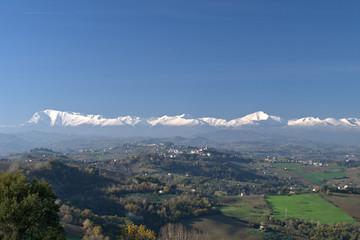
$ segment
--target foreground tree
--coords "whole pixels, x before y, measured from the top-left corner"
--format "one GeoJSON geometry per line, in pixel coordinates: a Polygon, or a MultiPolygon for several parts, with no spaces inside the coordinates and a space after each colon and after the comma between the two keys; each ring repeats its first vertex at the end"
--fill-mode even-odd
{"type": "Polygon", "coordinates": [[[56,196],[51,186],[48,182],[34,178],[30,184],[26,177],[18,172],[9,172],[7,173],[0,174],[0,238],[19,240],[26,236],[30,237],[33,239],[53,239],[60,240],[65,239],[65,233],[59,224],[59,220],[57,214],[59,210],[59,205],[55,204],[56,196]]]}

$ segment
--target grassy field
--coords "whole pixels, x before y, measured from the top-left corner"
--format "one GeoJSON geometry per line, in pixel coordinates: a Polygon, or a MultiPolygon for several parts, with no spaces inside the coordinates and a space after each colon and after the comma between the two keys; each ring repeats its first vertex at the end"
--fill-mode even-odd
{"type": "Polygon", "coordinates": [[[221,198],[223,206],[219,207],[219,210],[226,216],[235,218],[241,220],[241,221],[252,222],[260,224],[264,220],[264,216],[269,214],[269,210],[265,204],[265,200],[263,196],[249,196],[239,197],[225,197],[221,198]]]}
{"type": "Polygon", "coordinates": [[[318,185],[322,184],[324,180],[336,179],[343,178],[347,177],[345,172],[342,168],[326,167],[304,166],[303,164],[295,163],[276,163],[274,167],[286,169],[286,171],[289,171],[307,179],[314,183],[318,185]]]}
{"type": "Polygon", "coordinates": [[[287,218],[297,218],[306,220],[310,221],[319,222],[323,224],[337,223],[339,222],[352,223],[357,222],[340,208],[334,206],[317,195],[315,194],[301,194],[303,195],[281,196],[267,196],[266,198],[270,205],[273,211],[273,216],[278,219],[285,220],[285,214],[287,214],[287,218]]]}
{"type": "Polygon", "coordinates": [[[211,240],[236,240],[240,239],[245,240],[257,240],[262,238],[253,235],[254,229],[243,223],[236,220],[237,219],[227,217],[222,215],[211,215],[209,216],[201,217],[180,221],[186,226],[198,229],[204,232],[209,234],[211,240]]]}
{"type": "Polygon", "coordinates": [[[342,178],[346,177],[346,175],[344,171],[339,171],[337,172],[328,172],[322,173],[312,172],[308,173],[304,172],[296,172],[297,174],[302,176],[319,185],[323,184],[323,180],[327,180],[331,179],[342,178]]]}

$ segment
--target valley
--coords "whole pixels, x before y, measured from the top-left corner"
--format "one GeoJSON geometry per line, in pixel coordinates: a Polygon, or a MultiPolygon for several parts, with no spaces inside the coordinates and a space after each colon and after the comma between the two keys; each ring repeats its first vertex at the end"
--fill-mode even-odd
{"type": "MultiPolygon", "coordinates": [[[[204,146],[200,147],[176,144],[165,139],[135,138],[132,142],[98,139],[81,146],[79,140],[68,143],[73,149],[64,152],[43,148],[36,148],[27,152],[3,156],[0,162],[1,171],[14,170],[22,172],[29,178],[35,177],[49,181],[52,185],[62,205],[59,214],[61,222],[72,240],[92,233],[85,229],[83,223],[88,219],[92,225],[101,227],[103,235],[114,239],[121,234],[121,229],[130,224],[142,224],[157,233],[164,224],[171,222],[180,223],[192,228],[211,233],[212,239],[231,239],[231,236],[242,236],[242,239],[290,239],[294,237],[310,237],[313,231],[323,231],[334,224],[340,222],[351,232],[359,227],[358,218],[359,212],[356,207],[349,211],[348,202],[357,203],[357,196],[360,192],[357,153],[356,147],[340,149],[345,155],[334,154],[332,159],[325,158],[322,151],[332,153],[325,147],[316,149],[320,158],[314,159],[312,151],[303,151],[302,157],[278,158],[270,150],[265,158],[261,158],[228,149],[204,146]],[[289,232],[289,222],[298,219],[310,231],[289,232]],[[215,231],[211,230],[217,225],[224,226],[215,231]],[[257,230],[264,225],[267,231],[257,230]],[[334,214],[329,214],[330,208],[334,209],[334,214]],[[346,155],[351,155],[353,159],[346,159],[346,155]],[[322,215],[316,211],[328,214],[322,215]]],[[[186,138],[172,138],[180,142],[186,142],[186,138]]],[[[291,154],[293,147],[283,154],[291,154]]],[[[65,143],[57,148],[66,149],[65,143]]]]}

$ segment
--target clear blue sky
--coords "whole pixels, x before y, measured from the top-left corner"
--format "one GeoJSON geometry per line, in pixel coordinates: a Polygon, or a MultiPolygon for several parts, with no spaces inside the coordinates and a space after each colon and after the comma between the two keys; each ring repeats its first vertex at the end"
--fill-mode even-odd
{"type": "Polygon", "coordinates": [[[35,0],[29,1],[1,0],[0,8],[0,124],[20,123],[27,120],[34,112],[48,108],[67,111],[101,114],[107,117],[134,115],[144,117],[187,113],[195,117],[212,116],[230,119],[261,110],[271,114],[289,118],[310,116],[327,117],[360,117],[360,5],[358,0],[335,1],[329,0],[282,1],[234,0],[163,1],[73,0],[35,0]]]}

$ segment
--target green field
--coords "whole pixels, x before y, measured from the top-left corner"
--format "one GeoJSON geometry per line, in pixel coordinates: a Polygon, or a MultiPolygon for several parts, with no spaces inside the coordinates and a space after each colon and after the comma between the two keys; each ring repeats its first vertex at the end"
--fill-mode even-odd
{"type": "Polygon", "coordinates": [[[323,180],[335,179],[347,177],[344,171],[337,171],[339,172],[334,172],[318,173],[314,172],[310,173],[299,172],[298,174],[302,176],[319,185],[323,184],[323,180]]]}
{"type": "Polygon", "coordinates": [[[278,163],[274,165],[278,168],[287,168],[287,171],[289,171],[305,178],[316,184],[321,185],[323,182],[323,180],[327,180],[346,177],[346,174],[344,170],[340,168],[332,168],[328,167],[324,169],[324,170],[320,172],[308,171],[310,167],[305,167],[304,165],[297,163],[278,163]]]}
{"type": "Polygon", "coordinates": [[[343,210],[332,205],[315,194],[301,194],[303,195],[281,196],[267,196],[266,198],[270,205],[273,211],[273,216],[278,219],[285,220],[285,214],[287,214],[287,218],[295,218],[302,219],[310,221],[319,222],[323,224],[337,223],[339,222],[350,223],[354,223],[356,222],[353,218],[346,214],[343,210]]]}
{"type": "Polygon", "coordinates": [[[223,215],[241,220],[241,221],[252,222],[260,224],[264,220],[264,216],[269,214],[269,209],[265,207],[264,200],[265,200],[263,196],[246,196],[242,197],[229,197],[228,200],[233,198],[233,201],[227,202],[225,197],[223,202],[224,206],[219,207],[219,209],[223,215]]]}

